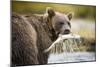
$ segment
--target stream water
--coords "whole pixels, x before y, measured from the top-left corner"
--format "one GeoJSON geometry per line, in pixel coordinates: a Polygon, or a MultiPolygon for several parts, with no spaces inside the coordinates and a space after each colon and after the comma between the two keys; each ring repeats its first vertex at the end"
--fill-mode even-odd
{"type": "Polygon", "coordinates": [[[95,57],[95,52],[73,52],[67,53],[69,52],[64,52],[60,54],[50,54],[48,59],[48,63],[58,63],[71,62],[76,62],[89,61],[95,61],[96,60],[95,57]]]}

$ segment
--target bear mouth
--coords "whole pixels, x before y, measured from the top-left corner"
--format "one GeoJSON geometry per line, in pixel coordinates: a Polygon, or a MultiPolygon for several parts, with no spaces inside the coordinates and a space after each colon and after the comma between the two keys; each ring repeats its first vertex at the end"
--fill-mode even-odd
{"type": "Polygon", "coordinates": [[[69,32],[65,32],[62,34],[66,34],[66,35],[71,33],[69,32]]]}
{"type": "Polygon", "coordinates": [[[58,37],[61,33],[63,35],[67,35],[71,33],[71,31],[70,30],[66,30],[63,32],[58,32],[57,35],[58,37]]]}
{"type": "Polygon", "coordinates": [[[65,34],[70,34],[70,30],[66,30],[62,33],[65,34]]]}

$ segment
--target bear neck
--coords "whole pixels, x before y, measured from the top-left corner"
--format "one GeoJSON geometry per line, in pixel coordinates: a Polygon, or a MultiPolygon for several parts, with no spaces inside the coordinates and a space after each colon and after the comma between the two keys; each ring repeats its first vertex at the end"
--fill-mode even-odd
{"type": "Polygon", "coordinates": [[[56,35],[55,30],[54,30],[52,25],[51,18],[47,17],[46,18],[42,17],[42,21],[43,23],[42,24],[45,30],[52,41],[55,41],[56,40],[58,36],[56,35]]]}

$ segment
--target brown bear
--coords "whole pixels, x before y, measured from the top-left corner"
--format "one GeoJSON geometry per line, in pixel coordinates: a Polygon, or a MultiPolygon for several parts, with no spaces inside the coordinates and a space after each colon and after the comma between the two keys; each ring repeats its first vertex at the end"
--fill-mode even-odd
{"type": "Polygon", "coordinates": [[[24,15],[13,13],[12,16],[12,31],[11,35],[12,35],[11,56],[11,65],[17,66],[21,65],[42,64],[47,64],[48,60],[48,58],[49,52],[45,53],[44,50],[48,48],[53,42],[54,41],[55,41],[59,34],[68,34],[72,31],[70,31],[71,28],[70,21],[72,17],[72,14],[67,14],[67,15],[57,12],[53,11],[55,10],[51,8],[47,8],[46,11],[46,13],[42,15],[34,14],[35,15],[30,14],[32,15],[24,15]]]}

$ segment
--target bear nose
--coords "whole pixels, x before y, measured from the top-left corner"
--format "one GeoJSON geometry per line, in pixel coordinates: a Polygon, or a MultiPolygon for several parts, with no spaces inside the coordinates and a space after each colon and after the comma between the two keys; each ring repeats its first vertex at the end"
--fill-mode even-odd
{"type": "Polygon", "coordinates": [[[67,28],[64,32],[64,34],[69,34],[70,32],[69,28],[68,30],[67,28]]]}

